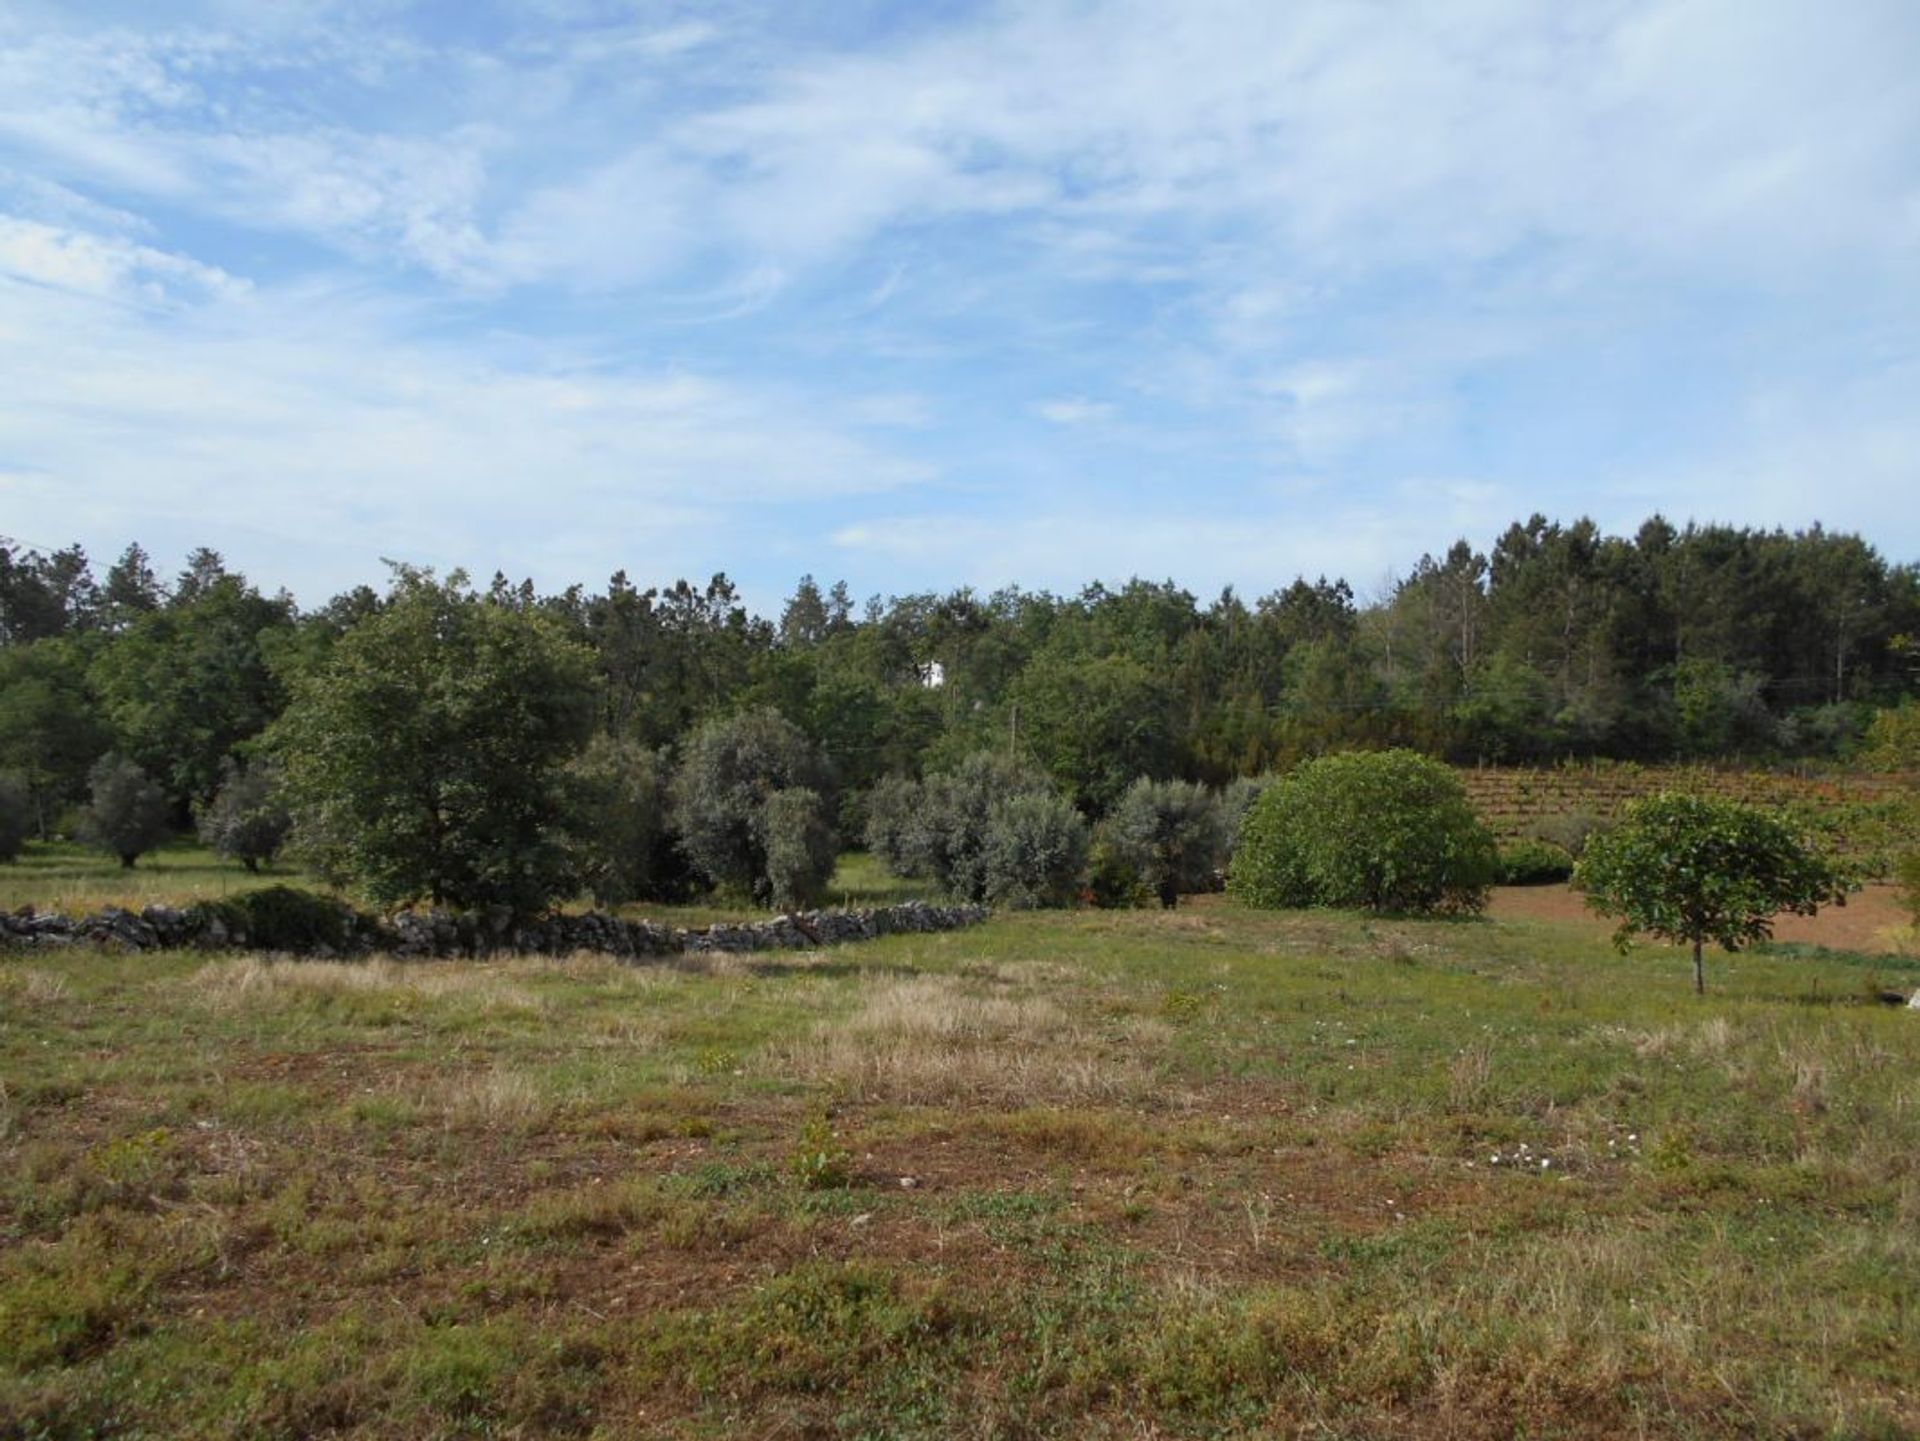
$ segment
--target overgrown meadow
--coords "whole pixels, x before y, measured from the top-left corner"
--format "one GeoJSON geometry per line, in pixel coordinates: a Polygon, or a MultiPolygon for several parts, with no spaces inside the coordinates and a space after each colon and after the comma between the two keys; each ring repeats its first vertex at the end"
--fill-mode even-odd
{"type": "Polygon", "coordinates": [[[1177,909],[1010,914],[976,930],[811,953],[685,959],[629,968],[598,958],[409,964],[55,952],[0,957],[0,1436],[89,1436],[1888,1436],[1920,1431],[1920,1021],[1875,999],[1883,987],[1920,985],[1920,960],[1781,951],[1715,959],[1710,996],[1694,999],[1681,953],[1656,946],[1622,956],[1586,933],[1542,923],[1377,921],[1331,912],[1259,913],[1210,896],[1177,909]]]}

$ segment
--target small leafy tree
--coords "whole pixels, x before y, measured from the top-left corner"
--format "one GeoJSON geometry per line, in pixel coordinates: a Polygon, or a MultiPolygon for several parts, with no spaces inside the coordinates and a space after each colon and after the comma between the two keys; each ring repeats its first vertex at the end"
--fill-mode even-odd
{"type": "Polygon", "coordinates": [[[90,803],[84,815],[83,834],[89,842],[117,856],[123,868],[132,869],[139,857],[158,846],[168,835],[170,807],[164,790],[136,762],[111,752],[96,762],[90,773],[90,803]]]}
{"type": "Polygon", "coordinates": [[[1588,905],[1599,913],[1620,918],[1614,941],[1624,948],[1636,931],[1692,946],[1695,992],[1705,991],[1703,945],[1711,940],[1731,952],[1772,936],[1772,918],[1781,911],[1810,916],[1822,905],[1843,903],[1849,886],[1843,870],[1806,845],[1786,823],[1764,811],[1728,800],[1667,792],[1635,802],[1615,830],[1592,838],[1575,872],[1575,885],[1586,891],[1588,905]]]}
{"type": "Polygon", "coordinates": [[[776,898],[816,893],[832,873],[831,842],[823,865],[813,850],[819,843],[799,821],[800,801],[782,801],[770,821],[769,804],[779,792],[806,791],[826,815],[821,798],[832,793],[831,774],[817,749],[796,726],[772,709],[760,709],[708,722],[690,737],[671,784],[672,807],[683,849],[695,867],[715,884],[736,886],[764,904],[776,904],[776,898]],[[774,831],[773,819],[780,825],[782,875],[777,882],[769,866],[769,843],[774,831]],[[803,865],[801,856],[815,855],[803,865]]]}
{"type": "Polygon", "coordinates": [[[239,861],[249,873],[257,872],[262,862],[270,862],[282,846],[291,827],[291,818],[281,795],[278,768],[264,761],[244,770],[229,762],[222,782],[212,801],[199,812],[197,829],[202,841],[220,856],[239,861]]]}
{"type": "Polygon", "coordinates": [[[1254,905],[1277,908],[1325,906],[1408,913],[1472,913],[1483,907],[1496,870],[1495,841],[1473,812],[1458,777],[1445,765],[1408,750],[1337,754],[1305,763],[1261,794],[1245,822],[1229,880],[1229,890],[1254,905]]]}
{"type": "Polygon", "coordinates": [[[0,863],[10,863],[17,859],[34,824],[33,798],[29,787],[19,776],[0,773],[0,863]]]}
{"type": "Polygon", "coordinates": [[[1107,820],[1112,841],[1166,908],[1176,906],[1178,896],[1213,889],[1216,870],[1224,863],[1226,848],[1225,824],[1219,797],[1202,785],[1178,781],[1156,781],[1142,776],[1126,791],[1107,820]]]}

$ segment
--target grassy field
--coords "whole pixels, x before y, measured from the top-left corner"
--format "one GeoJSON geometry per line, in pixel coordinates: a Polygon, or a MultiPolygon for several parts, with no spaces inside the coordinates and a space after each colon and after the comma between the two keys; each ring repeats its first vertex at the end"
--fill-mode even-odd
{"type": "MultiPolygon", "coordinates": [[[[182,838],[143,858],[130,870],[99,851],[71,843],[30,843],[18,861],[0,866],[0,911],[30,905],[40,910],[82,915],[111,905],[136,909],[154,904],[182,905],[273,885],[291,885],[325,892],[326,886],[291,865],[269,865],[254,874],[195,843],[182,838]]],[[[924,885],[890,875],[874,858],[860,852],[843,855],[829,888],[826,904],[842,906],[883,905],[927,894],[924,885]]],[[[767,915],[745,898],[719,896],[684,905],[637,904],[620,909],[622,915],[649,917],[686,927],[767,915]]],[[[591,903],[583,897],[572,908],[584,909],[591,903]]]]}
{"type": "Polygon", "coordinates": [[[113,905],[135,908],[158,903],[180,905],[199,900],[217,899],[246,890],[278,884],[312,885],[290,866],[266,866],[256,875],[189,840],[178,840],[144,857],[130,870],[97,850],[70,842],[29,842],[19,859],[0,866],[0,909],[13,910],[29,904],[40,910],[80,914],[113,905]]]}
{"type": "Polygon", "coordinates": [[[1880,984],[1920,985],[1920,963],[1831,955],[1748,955],[1717,964],[1701,1002],[1676,951],[1613,952],[1599,939],[1545,923],[1380,923],[1337,914],[1260,915],[1215,898],[1175,912],[1015,915],[971,931],[806,954],[698,958],[628,970],[599,959],[393,965],[79,953],[0,957],[0,1436],[603,1436],[1898,1436],[1920,1432],[1920,1019],[1870,1002],[1880,984]]]}

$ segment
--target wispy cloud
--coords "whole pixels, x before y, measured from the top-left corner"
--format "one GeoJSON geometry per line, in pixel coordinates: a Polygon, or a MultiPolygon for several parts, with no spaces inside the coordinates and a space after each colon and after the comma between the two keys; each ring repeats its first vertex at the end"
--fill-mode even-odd
{"type": "Polygon", "coordinates": [[[1063,398],[1038,403],[1033,406],[1034,414],[1056,425],[1071,426],[1091,424],[1110,419],[1115,413],[1115,407],[1108,403],[1091,401],[1081,398],[1063,398]]]}

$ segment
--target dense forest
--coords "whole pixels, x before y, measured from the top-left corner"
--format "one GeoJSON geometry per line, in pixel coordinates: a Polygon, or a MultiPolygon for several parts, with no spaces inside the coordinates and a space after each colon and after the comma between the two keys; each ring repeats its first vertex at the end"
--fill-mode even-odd
{"type": "MultiPolygon", "coordinates": [[[[619,573],[597,594],[577,586],[550,596],[496,575],[485,601],[549,616],[593,656],[598,732],[647,748],[674,747],[704,718],[761,707],[780,711],[820,747],[853,805],[884,775],[945,770],[979,749],[1013,750],[1043,767],[1085,813],[1102,814],[1139,775],[1219,783],[1343,747],[1409,746],[1455,762],[1545,762],[1565,757],[1786,759],[1845,757],[1875,709],[1920,691],[1920,566],[1888,562],[1859,536],[1647,522],[1630,538],[1533,516],[1480,552],[1464,540],[1422,560],[1386,594],[1363,603],[1345,580],[1304,579],[1249,602],[1230,589],[1206,604],[1172,582],[1093,585],[1073,597],[1015,589],[854,600],[845,586],[802,581],[775,620],[751,615],[728,578],[643,589],[619,573]]],[[[319,673],[339,639],[391,600],[363,586],[309,610],[258,586],[203,548],[170,583],[135,544],[100,575],[79,546],[47,553],[0,545],[0,769],[24,780],[44,827],[84,793],[90,765],[114,749],[158,779],[182,822],[213,795],[227,766],[275,722],[299,677],[319,673]]]]}

